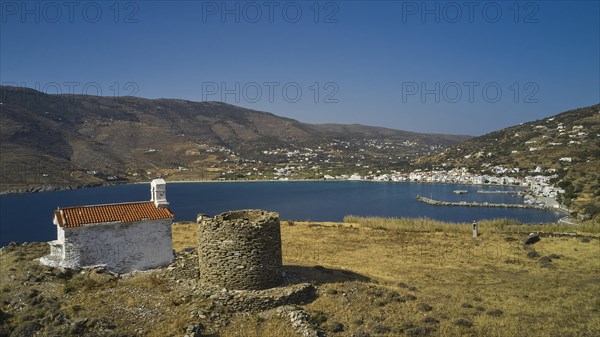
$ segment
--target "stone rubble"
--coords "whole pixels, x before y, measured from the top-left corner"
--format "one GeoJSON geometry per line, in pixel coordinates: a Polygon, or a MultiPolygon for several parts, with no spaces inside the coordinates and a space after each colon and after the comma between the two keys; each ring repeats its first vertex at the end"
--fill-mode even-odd
{"type": "Polygon", "coordinates": [[[324,332],[310,322],[310,315],[303,310],[302,308],[290,305],[286,305],[276,309],[276,314],[280,317],[289,319],[292,326],[299,335],[305,337],[321,337],[325,336],[324,332]]]}

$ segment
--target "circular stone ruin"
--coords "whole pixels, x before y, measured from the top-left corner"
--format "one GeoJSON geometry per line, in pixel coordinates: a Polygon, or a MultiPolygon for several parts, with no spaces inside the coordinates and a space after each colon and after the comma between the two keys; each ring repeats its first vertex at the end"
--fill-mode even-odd
{"type": "Polygon", "coordinates": [[[229,289],[244,290],[258,290],[276,287],[282,283],[282,257],[279,213],[260,210],[240,210],[223,213],[212,218],[206,216],[198,217],[198,253],[200,272],[200,281],[209,284],[229,289]]]}

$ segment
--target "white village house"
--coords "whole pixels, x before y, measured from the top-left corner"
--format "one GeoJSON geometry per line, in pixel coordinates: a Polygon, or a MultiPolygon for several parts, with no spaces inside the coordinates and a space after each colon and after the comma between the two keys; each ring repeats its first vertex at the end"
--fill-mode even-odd
{"type": "Polygon", "coordinates": [[[43,264],[64,268],[78,268],[96,266],[103,266],[109,270],[120,273],[154,268],[170,264],[173,259],[171,226],[174,215],[169,209],[166,197],[166,182],[162,179],[156,179],[151,182],[151,201],[70,207],[57,209],[54,213],[54,223],[57,228],[57,239],[49,242],[50,254],[39,259],[43,264]]]}

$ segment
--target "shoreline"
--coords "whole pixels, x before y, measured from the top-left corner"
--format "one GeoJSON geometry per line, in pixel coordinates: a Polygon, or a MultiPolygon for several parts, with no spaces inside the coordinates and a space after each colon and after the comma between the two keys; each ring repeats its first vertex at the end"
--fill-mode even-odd
{"type": "MultiPolygon", "coordinates": [[[[503,193],[508,193],[513,192],[528,195],[530,191],[525,186],[509,185],[502,185],[487,183],[477,184],[454,182],[440,182],[418,181],[394,181],[362,180],[308,179],[289,179],[287,180],[178,180],[168,181],[168,183],[178,184],[187,183],[287,183],[310,182],[324,182],[337,183],[341,182],[364,183],[383,183],[406,184],[420,184],[443,185],[480,186],[493,186],[511,188],[511,190],[504,190],[503,193]]],[[[52,192],[72,190],[87,188],[94,188],[115,186],[122,185],[131,185],[148,184],[148,181],[134,181],[130,182],[112,182],[98,183],[79,185],[57,186],[37,186],[26,189],[9,190],[0,192],[0,196],[36,193],[52,192]]],[[[562,208],[551,208],[548,206],[544,206],[545,209],[557,211],[563,214],[569,215],[568,211],[562,208]]],[[[524,207],[532,210],[535,207],[524,207]]],[[[480,189],[477,193],[481,193],[480,189]]]]}
{"type": "MultiPolygon", "coordinates": [[[[517,185],[501,185],[488,183],[476,184],[456,182],[441,182],[419,181],[390,181],[368,180],[316,179],[299,179],[277,180],[268,180],[263,180],[168,180],[167,183],[256,183],[262,183],[273,182],[277,183],[296,182],[345,182],[368,183],[403,183],[424,184],[447,185],[478,186],[488,186],[509,187],[519,189],[522,191],[528,190],[525,187],[517,185]]],[[[127,185],[148,184],[150,181],[129,181],[125,182],[110,182],[75,185],[58,186],[54,185],[42,185],[21,189],[9,189],[5,191],[0,191],[0,196],[7,195],[50,192],[72,190],[87,188],[105,187],[121,185],[127,185]]]]}
{"type": "MultiPolygon", "coordinates": [[[[452,185],[469,186],[491,186],[511,188],[507,190],[494,190],[493,193],[516,193],[528,195],[529,190],[525,186],[509,185],[502,185],[487,183],[477,184],[454,182],[407,181],[394,181],[362,180],[305,179],[290,179],[286,180],[178,180],[168,181],[168,183],[176,184],[191,183],[197,184],[198,183],[288,183],[311,182],[321,182],[338,183],[342,182],[363,183],[383,183],[406,184],[452,185]]],[[[53,192],[89,188],[107,187],[121,185],[131,185],[148,184],[148,181],[133,181],[131,182],[110,182],[79,185],[59,186],[38,186],[25,189],[9,190],[0,192],[0,196],[34,193],[53,192]]],[[[556,211],[563,214],[569,215],[568,211],[562,208],[552,208],[545,203],[544,206],[536,207],[521,207],[527,209],[532,209],[556,211]]],[[[484,191],[478,190],[477,194],[484,191]]],[[[487,206],[478,206],[482,208],[487,206]]]]}

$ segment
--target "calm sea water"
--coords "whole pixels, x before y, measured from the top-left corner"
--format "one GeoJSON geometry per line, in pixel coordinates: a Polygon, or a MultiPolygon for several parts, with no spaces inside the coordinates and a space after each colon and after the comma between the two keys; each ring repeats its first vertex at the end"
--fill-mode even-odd
{"type": "MultiPolygon", "coordinates": [[[[176,216],[175,220],[195,220],[197,213],[213,215],[233,209],[259,208],[279,212],[282,219],[325,221],[341,221],[345,215],[400,217],[422,217],[457,222],[496,218],[513,218],[526,223],[539,222],[554,222],[561,217],[561,213],[540,210],[457,207],[437,207],[418,202],[415,198],[420,195],[448,201],[481,201],[509,203],[523,203],[522,198],[507,194],[476,194],[477,189],[500,190],[518,190],[511,187],[405,183],[337,182],[255,182],[251,183],[171,183],[167,185],[167,197],[176,216]],[[457,195],[451,192],[457,189],[469,190],[469,194],[457,195]]],[[[56,236],[55,227],[52,223],[52,212],[59,207],[150,200],[150,184],[135,184],[62,191],[0,196],[0,246],[11,242],[52,241],[56,236]]]]}

